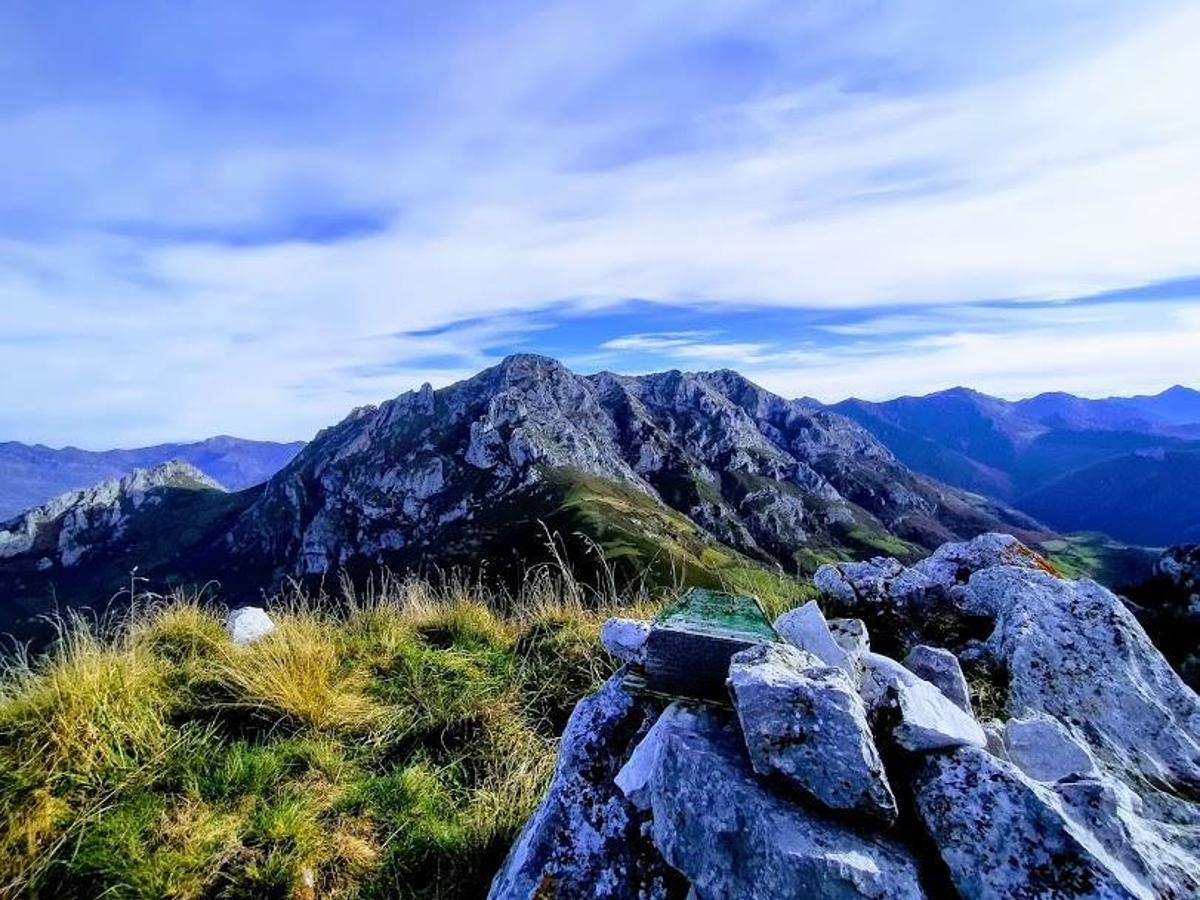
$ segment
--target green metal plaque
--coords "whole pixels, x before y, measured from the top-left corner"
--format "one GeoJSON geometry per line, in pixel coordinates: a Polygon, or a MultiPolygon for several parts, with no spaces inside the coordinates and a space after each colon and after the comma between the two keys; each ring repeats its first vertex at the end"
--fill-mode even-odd
{"type": "Polygon", "coordinates": [[[652,693],[670,696],[682,696],[727,702],[725,683],[731,656],[752,645],[780,639],[755,598],[696,588],[686,592],[654,620],[647,640],[644,670],[644,689],[652,693]]]}

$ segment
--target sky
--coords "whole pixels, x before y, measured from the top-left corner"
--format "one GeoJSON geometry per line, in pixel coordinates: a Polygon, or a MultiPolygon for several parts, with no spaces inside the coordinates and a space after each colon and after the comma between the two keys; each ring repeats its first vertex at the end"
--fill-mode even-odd
{"type": "Polygon", "coordinates": [[[290,2],[8,0],[0,19],[0,438],[98,449],[225,434],[303,440],[361,404],[378,402],[426,382],[450,384],[514,352],[546,352],[582,372],[734,368],[785,396],[884,398],[964,385],[1009,398],[1062,389],[1092,397],[1200,384],[1200,12],[1196,2],[836,0],[645,0],[641,2],[290,2]]]}

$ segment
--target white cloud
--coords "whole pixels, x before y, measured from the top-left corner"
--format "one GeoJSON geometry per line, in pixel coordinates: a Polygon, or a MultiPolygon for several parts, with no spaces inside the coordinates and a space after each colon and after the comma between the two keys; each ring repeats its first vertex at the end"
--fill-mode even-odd
{"type": "MultiPolygon", "coordinates": [[[[588,168],[578,163],[596,145],[656,121],[633,90],[609,108],[592,96],[694,40],[712,43],[755,18],[757,4],[646,4],[627,14],[550,10],[510,21],[405,62],[396,108],[428,80],[438,88],[420,99],[434,111],[413,138],[398,124],[367,132],[221,141],[218,127],[150,101],[45,108],[4,121],[13,196],[29,181],[28,210],[52,210],[76,220],[0,245],[0,339],[7,367],[1,426],[15,437],[125,443],[229,431],[266,436],[304,436],[354,405],[429,380],[449,381],[486,362],[497,336],[483,327],[449,336],[382,337],[471,318],[520,315],[571,301],[596,305],[632,296],[667,303],[738,301],[811,308],[1073,296],[1197,273],[1200,226],[1200,107],[1192,95],[1200,79],[1200,8],[1145,6],[1135,27],[1057,46],[1007,71],[967,57],[952,60],[962,77],[920,82],[910,90],[863,91],[872,72],[820,70],[779,90],[696,107],[670,126],[695,137],[668,153],[651,146],[626,165],[588,168]],[[257,245],[172,240],[168,230],[278,224],[308,202],[352,210],[378,206],[393,213],[377,234],[325,244],[286,241],[257,245]],[[167,226],[166,237],[111,237],[103,224],[126,220],[167,226]],[[430,354],[458,354],[455,366],[428,364],[430,354]]],[[[960,382],[1004,392],[1054,387],[1094,392],[1122,380],[1138,388],[1187,379],[1194,366],[1196,331],[1180,316],[1177,329],[1126,336],[1117,328],[1062,333],[990,334],[979,319],[919,350],[868,344],[922,322],[902,315],[841,331],[864,341],[832,356],[696,335],[628,335],[621,350],[657,351],[662,358],[747,366],[777,387],[875,396],[960,382]]],[[[862,45],[852,64],[892,54],[919,75],[929,56],[952,51],[893,17],[878,28],[835,37],[862,45]]],[[[377,90],[398,60],[363,54],[361,91],[377,90]]],[[[838,4],[817,4],[803,24],[815,47],[839,15],[838,4]]],[[[1044,41],[1017,30],[1000,54],[1044,41]]],[[[773,26],[759,8],[756,33],[773,26]]]]}

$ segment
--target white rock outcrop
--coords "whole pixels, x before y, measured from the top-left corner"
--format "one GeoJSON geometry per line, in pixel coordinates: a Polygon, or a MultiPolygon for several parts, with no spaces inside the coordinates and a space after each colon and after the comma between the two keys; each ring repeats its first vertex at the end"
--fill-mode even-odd
{"type": "Polygon", "coordinates": [[[616,900],[632,897],[665,899],[668,874],[658,855],[641,833],[646,819],[618,788],[615,779],[627,759],[633,743],[644,735],[658,708],[625,692],[618,672],[597,693],[577,704],[564,733],[553,779],[543,801],[524,826],[491,887],[488,900],[529,900],[545,896],[546,886],[553,886],[553,896],[598,898],[616,900]]]}
{"type": "Polygon", "coordinates": [[[833,810],[855,813],[888,824],[896,819],[898,808],[867,722],[864,707],[848,675],[840,668],[828,666],[812,655],[785,644],[761,644],[733,655],[728,683],[753,768],[761,775],[778,777],[817,802],[833,810]]]}
{"type": "Polygon", "coordinates": [[[1149,900],[1157,896],[1146,879],[1111,855],[1093,835],[1066,815],[1053,791],[1024,777],[1014,766],[977,748],[962,748],[951,753],[927,755],[919,761],[914,781],[917,813],[934,841],[960,896],[974,900],[1008,900],[1019,897],[1135,898],[1149,900]]]}
{"type": "Polygon", "coordinates": [[[832,817],[789,800],[767,787],[754,773],[735,721],[713,710],[676,703],[667,709],[646,741],[639,745],[628,764],[639,776],[623,779],[650,817],[649,835],[665,861],[687,878],[698,898],[771,898],[775,900],[858,900],[864,898],[917,900],[924,897],[914,856],[898,840],[881,834],[865,833],[832,817]]]}
{"type": "Polygon", "coordinates": [[[904,666],[918,676],[935,685],[945,696],[966,713],[972,714],[972,710],[969,687],[957,657],[949,650],[917,644],[903,660],[904,666]]]}
{"type": "Polygon", "coordinates": [[[1043,712],[1068,726],[1100,760],[1124,772],[1127,778],[1163,784],[1184,795],[1200,796],[1200,697],[1186,686],[1150,641],[1134,617],[1114,594],[1092,581],[1066,581],[1040,571],[1004,566],[975,573],[966,587],[966,594],[977,608],[989,610],[995,617],[995,630],[987,643],[1008,672],[1007,705],[1011,716],[1043,712]]]}
{"type": "Polygon", "coordinates": [[[895,660],[872,652],[864,656],[863,697],[874,719],[884,723],[894,741],[907,750],[920,753],[968,746],[985,747],[986,735],[975,720],[952,702],[934,685],[918,677],[895,660]]]}

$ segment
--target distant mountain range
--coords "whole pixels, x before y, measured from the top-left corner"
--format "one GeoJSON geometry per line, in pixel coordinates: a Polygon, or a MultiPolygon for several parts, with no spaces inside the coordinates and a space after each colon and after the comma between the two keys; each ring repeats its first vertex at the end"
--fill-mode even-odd
{"type": "Polygon", "coordinates": [[[43,503],[64,492],[92,487],[102,481],[122,477],[138,469],[149,469],[171,460],[188,462],[227,489],[236,491],[262,483],[291,460],[304,446],[303,442],[279,443],[247,440],[226,436],[218,436],[201,442],[164,444],[151,447],[94,452],[71,447],[59,449],[13,442],[0,442],[0,521],[43,503]]]}
{"type": "Polygon", "coordinates": [[[481,566],[499,576],[548,558],[547,533],[556,534],[571,559],[585,563],[599,552],[628,576],[743,588],[812,571],[825,560],[886,554],[912,560],[948,540],[1001,529],[1035,540],[1045,532],[1036,521],[996,502],[930,480],[907,469],[879,441],[846,417],[768,393],[734,372],[668,373],[639,377],[575,375],[555,360],[523,354],[441,391],[427,387],[358,411],[322,432],[264,485],[231,494],[212,484],[198,468],[172,463],[142,475],[69,496],[0,526],[0,596],[21,619],[45,609],[52,594],[62,604],[96,605],[111,596],[135,564],[154,587],[218,579],[226,597],[254,596],[289,577],[318,579],[338,572],[365,573],[383,564],[399,569],[454,565],[481,566]]]}
{"type": "Polygon", "coordinates": [[[46,611],[50,604],[96,606],[112,596],[135,566],[155,589],[218,580],[226,599],[254,598],[289,578],[318,579],[344,572],[356,577],[386,566],[399,570],[464,565],[503,577],[550,557],[549,535],[576,564],[602,557],[627,576],[749,590],[809,573],[826,560],[887,554],[911,561],[946,541],[998,530],[1015,534],[1073,568],[1120,586],[1148,573],[1151,555],[1098,536],[1065,538],[1057,532],[1091,530],[1145,545],[1194,540],[1200,520],[1200,441],[1189,438],[1200,415],[1200,393],[1179,386],[1156,396],[1091,400],[1053,393],[1014,403],[961,388],[881,403],[850,400],[831,406],[777,397],[734,372],[577,375],[548,357],[521,355],[436,392],[429,385],[376,406],[360,408],[306,445],[267,444],[230,438],[104,454],[0,444],[8,494],[42,495],[54,484],[81,482],[99,467],[119,469],[119,477],[57,497],[0,525],[0,629],[46,611]]]}
{"type": "Polygon", "coordinates": [[[1200,540],[1200,391],[1177,385],[1157,395],[1120,398],[1088,399],[1062,393],[1046,393],[1026,400],[1008,401],[963,388],[881,402],[851,399],[826,407],[856,420],[908,466],[943,482],[1001,500],[1060,530],[1094,529],[1129,542],[1158,545],[1200,540]]]}

